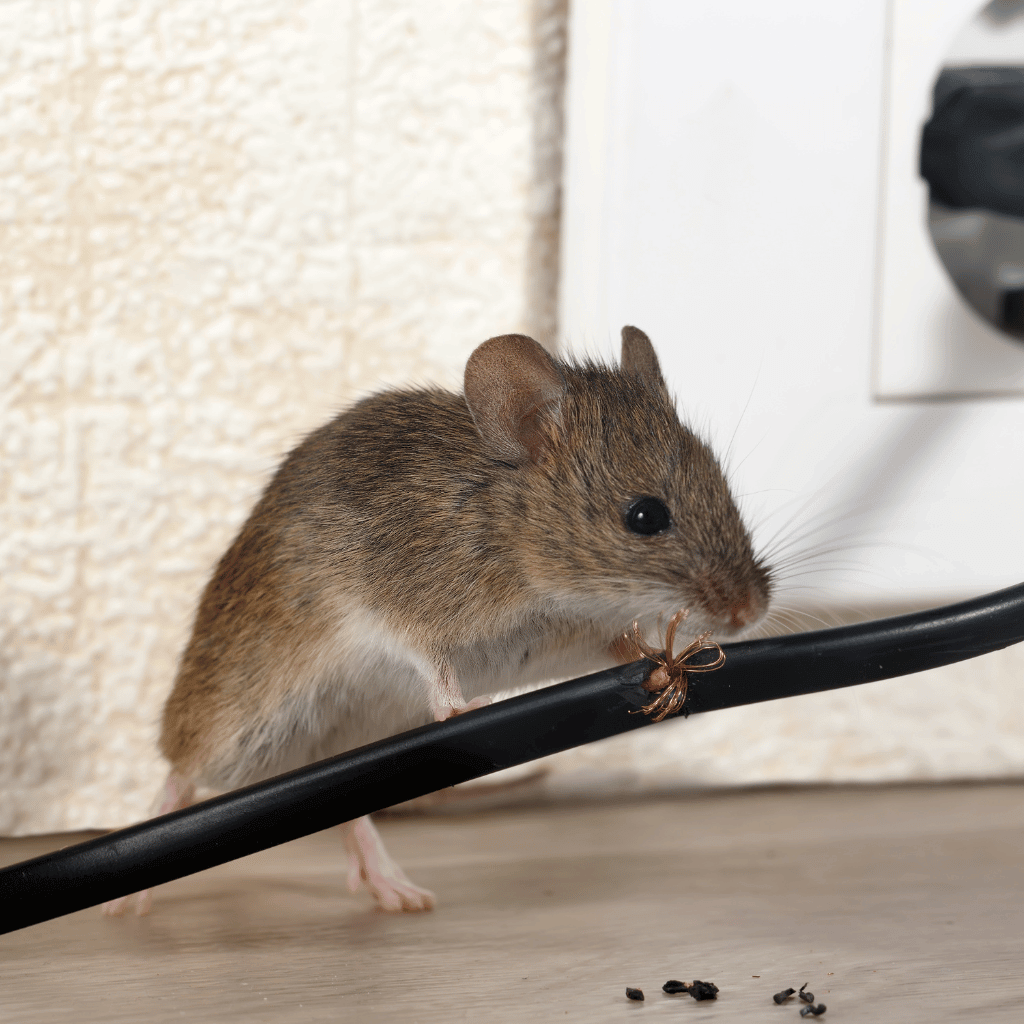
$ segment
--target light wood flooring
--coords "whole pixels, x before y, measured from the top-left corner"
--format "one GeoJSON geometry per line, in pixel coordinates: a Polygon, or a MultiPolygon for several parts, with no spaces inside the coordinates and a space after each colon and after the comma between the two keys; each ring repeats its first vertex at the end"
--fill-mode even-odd
{"type": "MultiPolygon", "coordinates": [[[[388,916],[374,910],[368,895],[346,895],[339,838],[330,831],[164,887],[149,918],[104,919],[93,909],[0,937],[0,1022],[364,1022],[673,1021],[796,1024],[801,1004],[774,1005],[772,993],[807,982],[833,1024],[954,1021],[1024,1022],[1024,785],[734,792],[627,803],[540,807],[451,817],[391,818],[380,823],[388,847],[415,880],[436,890],[440,904],[432,914],[388,916]],[[669,979],[714,981],[722,991],[716,1003],[662,995],[661,984],[669,979]],[[644,1003],[626,1002],[626,985],[645,990],[644,1003]]],[[[0,840],[0,861],[11,864],[77,837],[0,840]]]]}

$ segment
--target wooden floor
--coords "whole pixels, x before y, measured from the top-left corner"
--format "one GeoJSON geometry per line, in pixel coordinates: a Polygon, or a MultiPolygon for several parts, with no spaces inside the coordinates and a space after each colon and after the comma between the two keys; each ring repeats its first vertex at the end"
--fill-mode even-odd
{"type": "MultiPolygon", "coordinates": [[[[345,895],[338,837],[328,832],[164,887],[149,918],[104,919],[93,909],[0,938],[0,1022],[288,1022],[585,1021],[798,1022],[800,1004],[774,1005],[773,992],[805,983],[828,1008],[822,1020],[840,1022],[1024,1021],[1024,785],[967,787],[743,792],[621,804],[538,808],[450,818],[387,819],[380,824],[387,843],[415,880],[436,890],[440,904],[432,914],[391,916],[374,911],[368,897],[345,895]],[[714,981],[722,991],[716,1003],[662,995],[661,984],[669,979],[714,981]],[[626,985],[645,990],[645,1003],[627,1002],[626,985]]],[[[0,858],[7,864],[68,842],[68,837],[0,841],[0,858]]]]}

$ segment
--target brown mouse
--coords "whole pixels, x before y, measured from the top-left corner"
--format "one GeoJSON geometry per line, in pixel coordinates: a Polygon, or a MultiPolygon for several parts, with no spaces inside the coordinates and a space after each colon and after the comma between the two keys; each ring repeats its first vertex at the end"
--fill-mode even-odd
{"type": "MultiPolygon", "coordinates": [[[[621,661],[616,641],[636,618],[648,635],[677,610],[689,608],[688,628],[731,637],[765,612],[771,589],[770,571],[757,557],[716,458],[707,445],[679,421],[650,340],[637,328],[625,327],[619,366],[558,360],[521,334],[493,338],[476,348],[466,366],[464,395],[431,388],[386,391],[363,400],[305,438],[284,460],[202,593],[191,636],[163,714],[160,747],[172,766],[161,813],[190,804],[196,784],[228,790],[486,703],[492,693],[524,684],[580,675],[621,661]]],[[[365,881],[384,910],[429,910],[435,897],[412,883],[387,854],[369,817],[344,824],[350,890],[365,881]]],[[[125,897],[104,907],[109,914],[123,911],[125,897]]],[[[148,909],[148,894],[139,894],[139,913],[148,909]]]]}

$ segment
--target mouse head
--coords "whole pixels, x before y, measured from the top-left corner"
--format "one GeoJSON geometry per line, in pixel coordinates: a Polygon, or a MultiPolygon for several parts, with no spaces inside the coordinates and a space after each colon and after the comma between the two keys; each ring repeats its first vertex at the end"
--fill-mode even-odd
{"type": "Polygon", "coordinates": [[[771,589],[770,572],[756,555],[718,462],[708,446],[680,422],[649,338],[634,327],[622,331],[622,356],[618,367],[557,361],[533,340],[517,334],[491,339],[475,350],[466,366],[465,398],[487,454],[499,466],[493,495],[510,534],[504,540],[519,559],[525,577],[551,609],[618,625],[637,617],[648,624],[685,607],[691,610],[690,628],[712,628],[718,636],[729,636],[756,622],[766,610],[771,589]]]}

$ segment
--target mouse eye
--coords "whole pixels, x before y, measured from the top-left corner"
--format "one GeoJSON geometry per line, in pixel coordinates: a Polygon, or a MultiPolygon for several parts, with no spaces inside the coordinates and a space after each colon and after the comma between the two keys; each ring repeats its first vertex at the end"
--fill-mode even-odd
{"type": "Polygon", "coordinates": [[[664,531],[671,525],[671,518],[668,509],[664,503],[657,498],[649,497],[642,497],[633,502],[628,509],[625,516],[625,523],[629,530],[638,534],[648,536],[664,531]]]}

